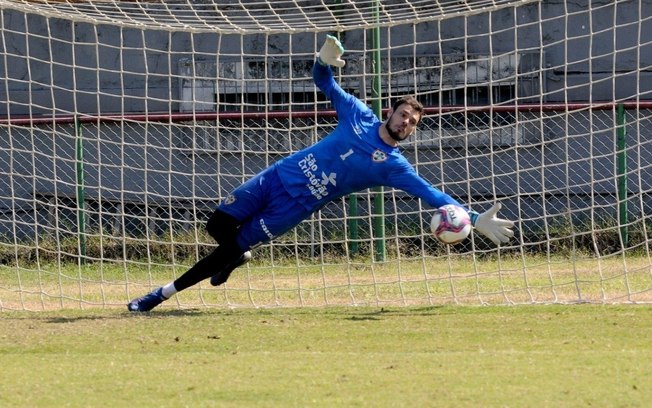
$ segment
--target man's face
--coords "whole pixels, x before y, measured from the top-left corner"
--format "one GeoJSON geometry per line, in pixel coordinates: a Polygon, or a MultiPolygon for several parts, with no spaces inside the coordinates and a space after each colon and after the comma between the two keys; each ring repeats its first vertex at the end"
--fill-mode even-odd
{"type": "Polygon", "coordinates": [[[420,113],[408,104],[403,103],[399,106],[395,112],[392,108],[388,113],[388,118],[385,124],[387,130],[392,138],[397,141],[401,141],[413,134],[420,119],[420,113]]]}

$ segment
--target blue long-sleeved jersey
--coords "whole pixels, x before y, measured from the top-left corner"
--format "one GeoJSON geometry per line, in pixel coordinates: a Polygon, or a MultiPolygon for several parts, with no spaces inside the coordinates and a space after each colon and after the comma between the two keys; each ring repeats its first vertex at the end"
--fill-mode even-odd
{"type": "Polygon", "coordinates": [[[345,92],[335,81],[330,67],[315,62],[313,69],[313,77],[316,85],[330,100],[338,115],[338,124],[335,130],[317,143],[285,158],[275,164],[285,189],[309,211],[317,210],[332,200],[360,190],[381,186],[387,186],[397,188],[422,199],[434,208],[447,204],[461,205],[455,199],[435,188],[419,176],[397,147],[390,146],[380,139],[379,130],[382,123],[368,106],[352,95],[345,92]]]}

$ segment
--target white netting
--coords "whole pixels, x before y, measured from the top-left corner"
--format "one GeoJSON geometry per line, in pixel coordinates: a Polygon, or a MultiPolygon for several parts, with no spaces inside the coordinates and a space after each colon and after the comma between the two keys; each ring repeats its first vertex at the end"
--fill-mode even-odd
{"type": "Polygon", "coordinates": [[[371,104],[377,81],[385,110],[393,98],[412,93],[425,105],[427,114],[414,137],[402,146],[405,154],[424,178],[475,209],[486,210],[494,201],[503,203],[502,216],[517,220],[517,239],[499,249],[478,234],[454,248],[438,244],[427,229],[433,211],[399,190],[363,191],[329,205],[288,234],[254,251],[254,261],[236,271],[223,288],[202,283],[176,296],[166,307],[221,306],[464,304],[558,302],[648,302],[652,295],[649,223],[652,193],[652,2],[646,0],[464,1],[218,1],[192,2],[74,2],[0,1],[0,309],[47,309],[60,307],[123,306],[128,300],[179,276],[214,245],[202,227],[216,204],[235,187],[276,160],[325,136],[338,122],[330,106],[314,86],[311,75],[312,61],[327,32],[341,36],[347,65],[335,74],[345,89],[371,104]]]}
{"type": "Polygon", "coordinates": [[[468,1],[446,0],[403,0],[381,1],[372,0],[314,1],[309,0],[253,1],[224,0],[180,1],[10,1],[0,1],[0,7],[12,8],[29,13],[34,13],[76,21],[153,29],[182,30],[192,32],[217,32],[242,34],[316,32],[365,28],[422,22],[490,11],[505,7],[537,2],[541,0],[476,0],[468,1]]]}

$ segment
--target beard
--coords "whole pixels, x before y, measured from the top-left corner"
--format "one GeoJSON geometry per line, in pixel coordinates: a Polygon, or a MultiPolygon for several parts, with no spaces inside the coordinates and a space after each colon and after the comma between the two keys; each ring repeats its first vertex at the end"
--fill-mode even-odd
{"type": "Polygon", "coordinates": [[[389,123],[392,120],[388,120],[385,124],[385,127],[390,137],[394,140],[398,142],[400,142],[404,140],[406,138],[401,138],[398,133],[390,128],[389,123]]]}

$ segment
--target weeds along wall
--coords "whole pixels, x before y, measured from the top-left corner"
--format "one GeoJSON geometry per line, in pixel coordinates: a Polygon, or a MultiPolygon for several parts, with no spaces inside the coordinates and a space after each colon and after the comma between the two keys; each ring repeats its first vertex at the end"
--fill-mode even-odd
{"type": "Polygon", "coordinates": [[[0,1],[0,308],[46,308],[73,305],[122,305],[132,294],[175,278],[215,245],[202,229],[212,210],[232,189],[278,159],[322,138],[338,124],[335,112],[313,84],[310,68],[327,33],[337,35],[344,45],[346,66],[335,73],[342,87],[371,105],[378,82],[385,112],[394,98],[413,93],[427,108],[416,135],[401,148],[421,176],[475,210],[484,211],[497,201],[503,204],[502,216],[517,221],[517,239],[499,249],[476,233],[461,245],[444,248],[431,237],[428,226],[433,210],[403,192],[390,189],[363,191],[332,203],[291,232],[254,252],[255,261],[220,289],[196,287],[177,300],[177,305],[264,305],[500,303],[598,301],[649,301],[652,282],[649,257],[652,78],[652,0],[447,2],[342,1],[328,7],[317,1],[246,2],[216,0],[203,2],[50,2],[0,1]]]}

